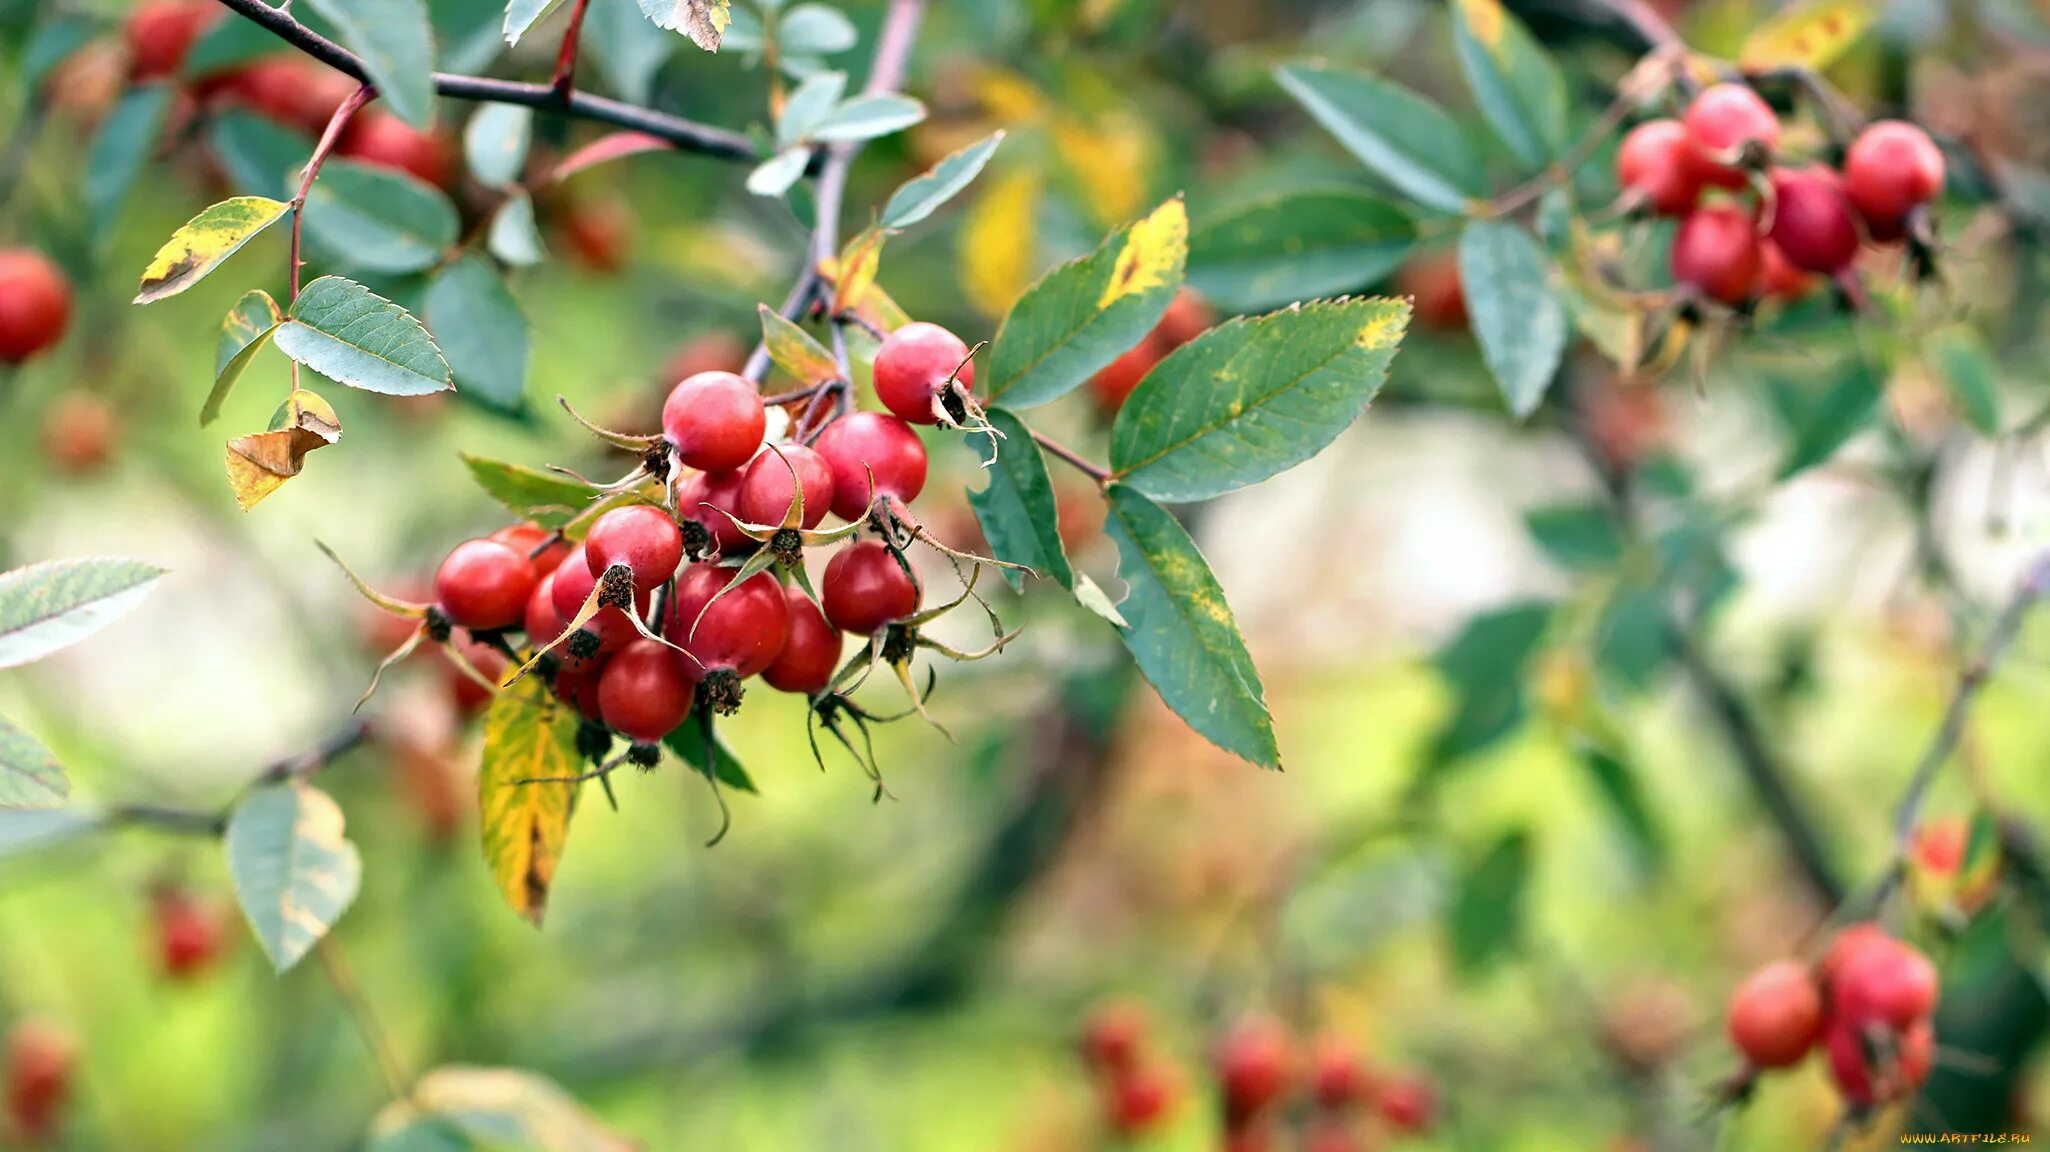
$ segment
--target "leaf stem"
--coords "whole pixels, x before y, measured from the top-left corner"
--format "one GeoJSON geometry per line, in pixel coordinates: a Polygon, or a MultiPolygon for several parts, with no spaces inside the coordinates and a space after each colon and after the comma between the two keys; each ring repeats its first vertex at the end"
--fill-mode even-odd
{"type": "Polygon", "coordinates": [[[1078,453],[1034,429],[1031,434],[1034,441],[1045,451],[1088,476],[1101,487],[1107,486],[1114,476],[1109,470],[1093,463],[1078,453]]]}
{"type": "Polygon", "coordinates": [[[411,1096],[412,1080],[363,990],[341,944],[331,930],[316,942],[315,949],[324,973],[349,1013],[353,1022],[377,1063],[394,1100],[403,1101],[411,1096]]]}

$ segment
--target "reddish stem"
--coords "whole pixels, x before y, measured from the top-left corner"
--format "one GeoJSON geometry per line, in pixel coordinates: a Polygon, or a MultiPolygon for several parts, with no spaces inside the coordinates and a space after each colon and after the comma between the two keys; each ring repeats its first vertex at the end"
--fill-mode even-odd
{"type": "Polygon", "coordinates": [[[1048,453],[1087,475],[1100,486],[1107,485],[1114,476],[1109,470],[1093,463],[1073,450],[1035,430],[1031,433],[1034,441],[1048,453]]]}
{"type": "Polygon", "coordinates": [[[342,132],[353,115],[376,95],[374,87],[366,84],[360,87],[335,111],[305,166],[292,204],[293,220],[290,238],[290,301],[295,301],[300,288],[302,224],[305,202],[320,168],[337,143],[342,132]]]}
{"type": "Polygon", "coordinates": [[[575,0],[562,41],[550,89],[566,101],[572,89],[581,28],[588,5],[588,0],[575,0]]]}

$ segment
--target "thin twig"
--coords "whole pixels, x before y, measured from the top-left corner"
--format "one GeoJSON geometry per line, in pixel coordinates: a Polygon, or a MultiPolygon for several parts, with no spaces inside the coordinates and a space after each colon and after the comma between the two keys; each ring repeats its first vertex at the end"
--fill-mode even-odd
{"type": "Polygon", "coordinates": [[[304,262],[301,256],[302,223],[305,204],[320,169],[333,150],[349,120],[377,94],[373,86],[365,84],[356,89],[334,112],[302,171],[300,181],[292,204],[293,218],[290,240],[290,301],[295,301],[299,292],[301,272],[304,262]]]}
{"type": "Polygon", "coordinates": [[[567,27],[564,33],[550,87],[557,97],[566,103],[572,94],[575,68],[581,30],[589,0],[574,0],[567,27]]]}
{"type": "Polygon", "coordinates": [[[310,749],[271,763],[255,775],[221,808],[209,810],[178,808],[153,804],[131,804],[112,806],[104,812],[107,827],[147,827],[172,833],[217,838],[224,835],[232,812],[251,791],[264,786],[308,778],[335,759],[358,746],[368,738],[372,729],[366,720],[352,717],[310,749]]]}
{"type": "Polygon", "coordinates": [[[411,1096],[412,1080],[377,1016],[374,1008],[364,993],[340,943],[330,931],[316,942],[315,950],[326,976],[347,1009],[359,1033],[372,1053],[395,1100],[403,1101],[411,1096]]]}
{"type": "Polygon", "coordinates": [[[1031,437],[1045,451],[1088,476],[1099,485],[1106,485],[1112,478],[1112,473],[1107,469],[1095,464],[1076,452],[1035,429],[1031,437]]]}

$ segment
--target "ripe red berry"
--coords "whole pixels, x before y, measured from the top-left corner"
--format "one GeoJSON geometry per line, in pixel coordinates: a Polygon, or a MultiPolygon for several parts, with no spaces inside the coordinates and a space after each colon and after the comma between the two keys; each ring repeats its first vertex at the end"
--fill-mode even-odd
{"type": "Polygon", "coordinates": [[[1928,872],[1939,875],[1955,873],[1962,865],[1969,845],[1970,831],[1967,821],[1955,816],[1928,820],[1918,827],[1913,845],[1913,856],[1918,866],[1928,872]]]}
{"type": "Polygon", "coordinates": [[[1730,1038],[1752,1067],[1766,1069],[1789,1067],[1799,1062],[1816,1043],[1824,1023],[1823,1000],[1813,975],[1803,966],[1790,960],[1765,965],[1748,976],[1734,991],[1729,1004],[1726,1025],[1730,1038]]]}
{"type": "Polygon", "coordinates": [[[636,742],[651,743],[661,740],[689,715],[693,699],[693,677],[686,673],[687,661],[663,644],[640,638],[612,655],[598,680],[598,705],[605,724],[636,742]]]}
{"type": "MultiPolygon", "coordinates": [[[[494,697],[492,689],[456,665],[445,650],[436,647],[433,651],[442,672],[443,682],[452,703],[459,713],[469,715],[482,711],[494,697]]],[[[495,685],[503,680],[507,665],[504,655],[495,648],[464,635],[457,635],[456,641],[463,659],[485,680],[495,685]]]]}
{"type": "Polygon", "coordinates": [[[586,198],[573,201],[560,217],[555,230],[564,242],[563,247],[583,267],[597,273],[606,274],[617,272],[625,266],[633,242],[633,214],[623,203],[614,198],[586,198]]]}
{"type": "Polygon", "coordinates": [[[55,470],[65,475],[85,476],[96,472],[108,463],[120,438],[121,422],[115,406],[96,393],[71,389],[56,397],[45,411],[39,432],[44,455],[55,470]]]}
{"type": "Polygon", "coordinates": [[[914,424],[936,424],[935,402],[954,379],[965,390],[973,387],[974,367],[967,344],[948,329],[926,322],[914,322],[897,329],[883,340],[875,356],[873,378],[878,399],[894,414],[914,424]]]}
{"type": "Polygon", "coordinates": [[[1855,957],[1870,948],[1888,949],[1895,946],[1895,939],[1879,924],[1869,921],[1861,921],[1846,926],[1838,932],[1817,965],[1817,978],[1825,990],[1832,990],[1846,965],[1855,957]]]}
{"type": "Polygon", "coordinates": [[[704,563],[687,565],[678,577],[664,635],[696,659],[681,661],[685,673],[695,680],[710,672],[725,670],[744,680],[767,669],[783,648],[789,629],[789,610],[783,589],[768,572],[759,573],[720,596],[737,570],[704,563]]]}
{"type": "Polygon", "coordinates": [[[753,458],[762,443],[766,427],[765,409],[760,393],[753,383],[732,372],[708,371],[684,379],[673,388],[664,403],[662,417],[663,430],[684,465],[711,473],[737,469],[753,458]]]}
{"type": "Polygon", "coordinates": [[[1843,961],[1830,987],[1833,1015],[1855,1025],[1886,1027],[1901,1032],[1933,1012],[1939,996],[1939,979],[1934,964],[1918,949],[1896,940],[1883,945],[1873,944],[1859,949],[1843,961]]]}
{"type": "Polygon", "coordinates": [[[1428,1079],[1416,1074],[1408,1074],[1385,1079],[1377,1086],[1375,1098],[1376,1107],[1383,1119],[1400,1133],[1419,1134],[1429,1130],[1435,1122],[1438,1106],[1436,1089],[1428,1079]]]}
{"type": "Polygon", "coordinates": [[[555,695],[575,708],[582,717],[603,723],[602,703],[599,693],[605,668],[609,666],[610,658],[602,655],[583,666],[565,665],[558,670],[550,686],[555,695]]]}
{"type": "Polygon", "coordinates": [[[1176,292],[1152,333],[1164,353],[1180,347],[1201,334],[1215,323],[1215,315],[1201,296],[1192,289],[1184,287],[1176,292]]]}
{"type": "Polygon", "coordinates": [[[1861,1108],[1905,1098],[1926,1082],[1933,1068],[1935,1043],[1933,1026],[1924,1019],[1897,1036],[1873,1036],[1849,1020],[1833,1020],[1829,1026],[1824,1040],[1833,1077],[1845,1101],[1861,1108]]]}
{"type": "Polygon", "coordinates": [[[1705,205],[1685,216],[1674,236],[1668,259],[1675,282],[1693,287],[1707,297],[1729,305],[1738,305],[1749,297],[1760,263],[1758,238],[1749,215],[1730,205],[1705,205]]]}
{"type": "Polygon", "coordinates": [[[1693,140],[1684,125],[1674,119],[1658,119],[1638,124],[1623,137],[1617,154],[1616,173],[1620,187],[1654,213],[1667,216],[1679,216],[1693,208],[1701,192],[1702,175],[1693,140]]]}
{"type": "Polygon", "coordinates": [[[891,497],[907,505],[921,493],[926,479],[928,462],[925,447],[909,424],[893,415],[858,410],[830,423],[813,445],[834,471],[836,489],[831,510],[844,520],[855,521],[866,516],[871,505],[871,477],[874,497],[891,497]]]}
{"type": "Polygon", "coordinates": [[[1214,1045],[1212,1053],[1213,1068],[1224,1103],[1227,1124],[1235,1125],[1251,1118],[1282,1097],[1289,1089],[1295,1073],[1293,1046],[1285,1030],[1273,1019],[1258,1015],[1241,1020],[1214,1045]]]}
{"type": "Polygon", "coordinates": [[[1748,148],[1756,147],[1769,156],[1778,145],[1781,127],[1771,107],[1752,89],[1736,83],[1718,83],[1703,90],[1691,102],[1684,115],[1684,126],[1695,147],[1697,175],[1705,182],[1724,187],[1741,187],[1747,180],[1739,162],[1748,148]]]}
{"type": "Polygon", "coordinates": [[[1870,225],[1876,240],[1897,232],[1909,210],[1937,198],[1945,182],[1945,162],[1941,151],[1923,129],[1905,122],[1892,120],[1873,123],[1851,144],[1844,162],[1845,191],[1851,203],[1870,225]]]}
{"type": "Polygon", "coordinates": [[[698,473],[678,486],[677,511],[680,519],[696,522],[707,531],[719,551],[726,552],[743,545],[749,539],[727,514],[740,517],[746,468],[720,472],[698,473]]]}
{"type": "MultiPolygon", "coordinates": [[[[552,595],[554,607],[565,622],[574,619],[596,585],[596,578],[590,570],[584,547],[581,543],[564,560],[554,573],[552,595]]],[[[614,652],[640,635],[622,609],[610,605],[599,610],[583,627],[599,638],[599,652],[614,652]]],[[[650,597],[649,591],[636,590],[636,609],[645,617],[650,597]]]]}
{"type": "Polygon", "coordinates": [[[1092,393],[1100,409],[1107,414],[1116,412],[1164,355],[1153,336],[1149,335],[1096,373],[1089,382],[1092,393]]]}
{"type": "Polygon", "coordinates": [[[1815,275],[1793,265],[1770,238],[1763,238],[1759,246],[1759,265],[1753,289],[1753,296],[1758,299],[1777,299],[1790,302],[1803,298],[1815,289],[1818,280],[1815,275]]]}
{"type": "Polygon", "coordinates": [[[628,505],[603,514],[591,527],[585,542],[585,559],[595,578],[614,565],[623,565],[630,570],[636,591],[646,591],[669,580],[681,562],[683,549],[680,528],[666,511],[649,505],[628,505]]]}
{"type": "Polygon", "coordinates": [[[1350,1045],[1328,1039],[1318,1046],[1313,1057],[1311,1073],[1311,1094],[1317,1104],[1326,1109],[1340,1109],[1366,1100],[1370,1097],[1373,1086],[1367,1067],[1358,1054],[1350,1045]]]}
{"type": "Polygon", "coordinates": [[[435,589],[438,606],[454,623],[473,630],[482,631],[519,625],[524,615],[526,602],[537,580],[533,567],[525,556],[505,543],[480,538],[459,543],[445,558],[435,576],[435,589]]]}
{"type": "Polygon", "coordinates": [[[539,574],[551,573],[572,550],[573,544],[531,521],[523,521],[494,531],[486,538],[506,544],[527,556],[539,574]]]}
{"type": "Polygon", "coordinates": [[[193,45],[219,13],[219,8],[206,0],[143,0],[131,12],[124,27],[124,36],[129,52],[131,80],[146,82],[171,77],[179,70],[193,45]]]}
{"type": "Polygon", "coordinates": [[[345,157],[365,163],[407,173],[424,182],[439,187],[446,187],[455,175],[450,147],[440,135],[420,131],[394,115],[377,109],[369,109],[352,118],[337,147],[337,152],[345,157]]]}
{"type": "Polygon", "coordinates": [[[744,471],[740,492],[739,515],[749,523],[782,526],[800,484],[803,493],[802,528],[815,528],[831,510],[837,483],[833,469],[816,450],[797,444],[776,445],[776,450],[761,453],[744,471]]]}
{"type": "Polygon", "coordinates": [[[1859,238],[1852,210],[1841,189],[1841,181],[1833,171],[1818,166],[1804,169],[1772,169],[1770,179],[1774,194],[1767,236],[1794,267],[1830,275],[1849,265],[1858,252],[1859,238]]]}
{"type": "Polygon", "coordinates": [[[59,342],[66,329],[71,312],[71,290],[65,275],[40,252],[25,248],[0,249],[0,362],[16,365],[59,342]]]}
{"type": "Polygon", "coordinates": [[[1123,1137],[1136,1137],[1156,1130],[1172,1111],[1177,1095],[1177,1081],[1168,1071],[1158,1065],[1142,1064],[1116,1071],[1107,1085],[1105,1102],[1108,1126],[1123,1137]]]}
{"type": "Polygon", "coordinates": [[[357,87],[355,80],[330,67],[295,54],[257,59],[210,83],[216,99],[227,104],[238,105],[311,135],[318,135],[357,87]]]}
{"type": "Polygon", "coordinates": [[[1420,326],[1441,331],[1464,331],[1468,325],[1468,316],[1456,257],[1450,252],[1440,251],[1415,258],[1404,264],[1396,276],[1396,293],[1411,297],[1414,317],[1420,326]]]}
{"type": "Polygon", "coordinates": [[[186,979],[197,975],[220,953],[226,937],[226,924],[219,908],[187,892],[175,889],[168,889],[155,894],[153,905],[160,964],[165,975],[174,979],[186,979]]]}
{"type": "Polygon", "coordinates": [[[1079,1046],[1084,1059],[1095,1068],[1114,1071],[1128,1069],[1135,1065],[1144,1048],[1149,1029],[1144,1012],[1135,1004],[1125,1001],[1115,1001],[1100,1006],[1093,1010],[1085,1022],[1079,1046]]]}
{"type": "Polygon", "coordinates": [[[1342,1116],[1316,1116],[1306,1126],[1302,1152],[1365,1152],[1369,1147],[1354,1129],[1352,1121],[1342,1116]]]}
{"type": "Polygon", "coordinates": [[[563,632],[566,619],[554,606],[555,571],[551,571],[534,586],[524,610],[522,627],[530,643],[538,648],[558,638],[563,632]]]}
{"type": "Polygon", "coordinates": [[[821,586],[824,614],[835,628],[858,635],[870,635],[887,624],[917,613],[921,597],[921,585],[904,560],[878,540],[858,540],[844,547],[828,563],[821,586]]]}
{"type": "Polygon", "coordinates": [[[76,1057],[76,1043],[67,1031],[47,1021],[31,1019],[18,1023],[8,1034],[6,1050],[6,1114],[11,1130],[27,1146],[39,1146],[53,1141],[69,1094],[76,1057]]]}
{"type": "Polygon", "coordinates": [[[820,607],[798,587],[790,586],[783,589],[788,611],[788,628],[781,651],[761,674],[763,681],[779,691],[808,694],[821,692],[830,684],[839,665],[842,648],[842,635],[830,625],[820,607]]]}

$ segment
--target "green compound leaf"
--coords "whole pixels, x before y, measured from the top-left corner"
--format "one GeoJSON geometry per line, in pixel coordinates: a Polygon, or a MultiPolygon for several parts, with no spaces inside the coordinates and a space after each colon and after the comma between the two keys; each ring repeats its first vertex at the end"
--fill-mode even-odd
{"type": "MultiPolygon", "coordinates": [[[[968,499],[996,559],[1025,565],[1069,589],[1075,588],[1075,575],[1060,537],[1056,496],[1047,466],[1027,427],[1014,414],[1000,407],[986,410],[988,420],[1003,437],[995,462],[984,470],[989,482],[980,490],[968,492],[968,499]]],[[[1006,568],[1002,573],[1014,588],[1022,586],[1022,574],[1006,568]]]]}
{"type": "Polygon", "coordinates": [[[273,338],[280,350],[293,360],[347,386],[390,395],[418,395],[453,389],[452,371],[428,332],[410,313],[361,285],[340,276],[323,276],[305,287],[292,307],[291,318],[278,327],[273,338]]]}

